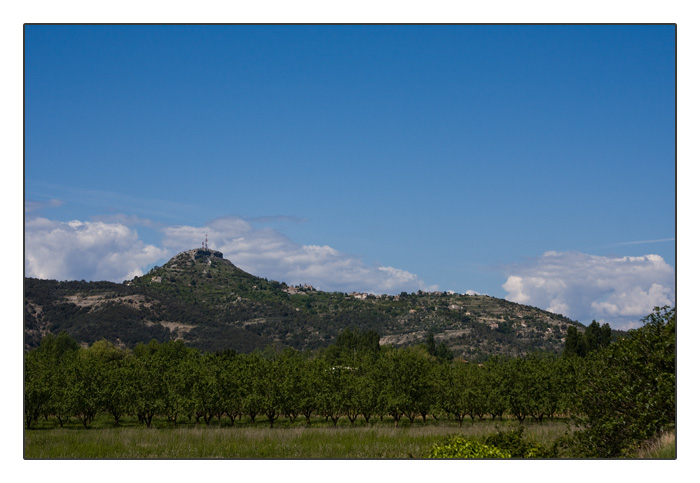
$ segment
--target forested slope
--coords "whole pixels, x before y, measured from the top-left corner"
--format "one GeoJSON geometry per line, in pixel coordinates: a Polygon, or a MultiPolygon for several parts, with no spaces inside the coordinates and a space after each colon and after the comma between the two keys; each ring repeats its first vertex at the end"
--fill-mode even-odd
{"type": "Polygon", "coordinates": [[[180,253],[162,267],[156,267],[147,274],[124,283],[42,280],[25,278],[25,349],[36,347],[43,335],[65,331],[78,342],[88,344],[103,338],[120,346],[129,347],[154,339],[160,342],[181,339],[189,346],[209,351],[231,349],[242,353],[272,344],[300,349],[313,349],[328,346],[345,327],[379,333],[382,343],[400,347],[423,342],[430,333],[438,343],[444,343],[455,356],[470,360],[483,360],[491,354],[520,355],[537,350],[560,354],[569,325],[582,331],[583,325],[557,314],[483,295],[464,295],[442,292],[389,295],[353,294],[320,291],[308,286],[293,287],[246,273],[224,258],[220,252],[196,249],[180,253]]]}

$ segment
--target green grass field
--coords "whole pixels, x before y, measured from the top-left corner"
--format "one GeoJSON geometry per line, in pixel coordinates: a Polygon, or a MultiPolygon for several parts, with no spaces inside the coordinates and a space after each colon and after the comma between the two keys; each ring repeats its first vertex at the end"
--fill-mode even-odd
{"type": "MultiPolygon", "coordinates": [[[[425,458],[434,444],[443,442],[447,437],[458,435],[470,438],[478,438],[518,426],[516,421],[486,421],[466,422],[461,428],[453,421],[433,421],[402,424],[397,428],[387,419],[369,425],[356,422],[354,426],[343,420],[335,427],[327,425],[323,420],[314,421],[310,427],[302,420],[290,425],[286,420],[270,429],[264,421],[254,424],[247,422],[211,426],[188,424],[173,427],[161,422],[152,428],[146,428],[133,421],[125,421],[124,425],[116,428],[107,420],[97,420],[91,429],[85,430],[78,424],[72,423],[63,428],[56,428],[53,421],[43,422],[34,429],[23,432],[25,459],[88,459],[99,458],[114,459],[169,458],[186,459],[215,458],[242,459],[392,459],[425,458]]],[[[525,436],[544,444],[550,443],[567,431],[566,423],[559,421],[526,424],[525,436]]]]}

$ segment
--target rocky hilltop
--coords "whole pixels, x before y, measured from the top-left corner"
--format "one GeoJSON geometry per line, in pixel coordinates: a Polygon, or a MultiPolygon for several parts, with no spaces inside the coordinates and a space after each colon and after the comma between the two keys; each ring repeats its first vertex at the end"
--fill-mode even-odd
{"type": "Polygon", "coordinates": [[[410,294],[376,296],[371,294],[328,292],[319,291],[309,286],[292,286],[252,275],[238,268],[218,251],[202,248],[181,252],[161,267],[154,267],[149,273],[122,284],[103,282],[62,282],[25,278],[25,348],[36,346],[43,334],[64,331],[86,345],[102,338],[127,347],[154,339],[158,340],[183,339],[188,345],[205,350],[233,350],[247,352],[272,344],[312,350],[330,344],[345,327],[378,333],[382,344],[405,345],[421,343],[431,331],[438,342],[445,342],[456,356],[471,360],[481,360],[491,354],[517,355],[536,350],[561,352],[568,325],[584,326],[561,315],[483,295],[462,295],[444,292],[421,292],[410,294]]]}

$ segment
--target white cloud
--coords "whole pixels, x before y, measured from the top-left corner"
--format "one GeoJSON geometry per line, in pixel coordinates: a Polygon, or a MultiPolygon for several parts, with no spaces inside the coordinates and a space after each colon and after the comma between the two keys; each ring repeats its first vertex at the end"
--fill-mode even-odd
{"type": "Polygon", "coordinates": [[[71,221],[66,223],[42,218],[25,220],[25,276],[47,279],[70,280],[104,280],[120,282],[142,274],[142,268],[162,258],[166,251],[152,245],[147,245],[140,241],[136,232],[123,224],[115,223],[71,221]]]}
{"type": "Polygon", "coordinates": [[[162,229],[165,236],[163,244],[173,255],[177,252],[200,246],[208,234],[209,247],[222,252],[224,256],[237,266],[252,274],[293,284],[308,283],[319,289],[330,291],[364,291],[374,293],[398,293],[402,291],[432,290],[437,287],[429,287],[414,274],[394,267],[370,267],[359,258],[342,253],[327,245],[303,245],[295,242],[272,228],[255,229],[248,221],[235,217],[217,218],[203,227],[179,226],[162,229]]]}
{"type": "Polygon", "coordinates": [[[220,251],[237,266],[252,274],[293,284],[308,283],[319,289],[330,291],[385,293],[413,292],[419,290],[436,290],[437,286],[428,286],[415,274],[391,266],[368,266],[360,258],[342,253],[328,245],[303,245],[295,242],[272,228],[255,228],[249,221],[236,217],[217,218],[203,227],[183,226],[160,227],[163,234],[162,248],[146,244],[139,239],[137,232],[127,225],[158,226],[140,218],[116,215],[89,222],[79,221],[60,222],[40,217],[25,221],[25,274],[32,277],[63,280],[106,280],[120,282],[142,274],[148,265],[170,258],[178,252],[201,246],[207,234],[209,247],[220,251]]]}
{"type": "Polygon", "coordinates": [[[574,252],[547,252],[542,256],[527,263],[508,267],[508,278],[502,286],[508,293],[506,300],[535,306],[564,315],[587,324],[594,319],[600,322],[608,322],[613,328],[628,328],[640,325],[639,320],[651,312],[655,306],[675,305],[675,270],[658,255],[651,254],[638,257],[607,257],[574,252]]]}

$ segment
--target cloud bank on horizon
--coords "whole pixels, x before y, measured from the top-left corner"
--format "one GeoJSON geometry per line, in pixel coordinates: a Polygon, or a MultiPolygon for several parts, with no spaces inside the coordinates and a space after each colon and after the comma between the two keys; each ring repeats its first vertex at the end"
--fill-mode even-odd
{"type": "Polygon", "coordinates": [[[360,291],[381,294],[385,293],[412,292],[420,290],[435,290],[438,286],[429,286],[415,274],[391,266],[368,266],[360,258],[340,252],[327,245],[301,245],[272,228],[256,228],[248,221],[235,217],[221,217],[202,227],[182,226],[164,228],[163,246],[172,253],[199,246],[205,233],[209,234],[210,247],[221,252],[238,267],[252,274],[293,284],[308,283],[319,289],[327,291],[360,291]]]}
{"type": "Polygon", "coordinates": [[[25,276],[47,279],[70,280],[105,280],[119,282],[144,274],[141,269],[166,255],[166,250],[152,245],[147,245],[140,240],[136,231],[123,224],[98,221],[89,222],[77,221],[62,222],[39,217],[25,220],[25,276]]]}
{"type": "Polygon", "coordinates": [[[601,323],[608,322],[613,328],[628,329],[640,326],[639,320],[650,313],[655,306],[675,305],[675,271],[661,256],[653,254],[635,257],[625,256],[621,257],[599,256],[576,252],[561,252],[549,251],[527,263],[508,266],[509,277],[502,286],[508,293],[506,300],[534,306],[563,315],[586,324],[594,319],[601,323]]]}
{"type": "MultiPolygon", "coordinates": [[[[391,266],[369,266],[361,258],[341,252],[327,245],[306,245],[295,242],[275,229],[255,226],[245,219],[231,216],[216,219],[203,226],[158,226],[158,230],[162,235],[160,246],[144,243],[125,217],[106,220],[61,222],[39,217],[25,220],[25,276],[62,280],[105,280],[120,282],[140,275],[150,266],[165,261],[179,252],[200,246],[207,233],[210,248],[220,251],[237,266],[251,274],[292,284],[308,283],[321,290],[347,292],[394,293],[439,290],[438,285],[429,285],[416,274],[391,266]]],[[[640,325],[639,320],[658,306],[675,305],[675,271],[661,256],[652,254],[636,257],[597,256],[578,252],[557,252],[551,251],[527,262],[506,267],[507,281],[501,286],[507,293],[505,299],[562,314],[586,324],[593,319],[609,323],[614,328],[629,329],[640,325]]],[[[142,219],[136,225],[148,225],[142,219]]]]}
{"type": "MultiPolygon", "coordinates": [[[[364,291],[374,293],[398,293],[402,291],[437,290],[437,286],[427,284],[415,274],[390,266],[368,266],[360,258],[340,252],[329,246],[307,245],[298,244],[272,228],[256,228],[248,221],[235,217],[217,218],[205,226],[166,226],[159,229],[163,236],[162,247],[143,243],[134,229],[118,221],[78,221],[62,222],[41,218],[28,219],[25,224],[25,275],[39,278],[65,280],[105,280],[119,282],[142,275],[145,268],[173,256],[179,252],[200,246],[206,233],[209,237],[209,247],[221,252],[238,267],[252,274],[293,284],[308,283],[325,291],[364,291]]],[[[143,219],[138,224],[144,225],[143,219]]]]}

